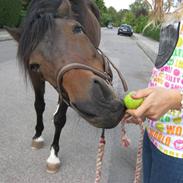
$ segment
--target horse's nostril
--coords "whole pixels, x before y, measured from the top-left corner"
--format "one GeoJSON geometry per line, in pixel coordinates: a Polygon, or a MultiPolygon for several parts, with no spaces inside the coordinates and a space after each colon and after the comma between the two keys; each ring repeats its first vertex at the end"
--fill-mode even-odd
{"type": "Polygon", "coordinates": [[[99,79],[94,79],[93,82],[94,83],[93,92],[95,93],[95,97],[99,99],[100,97],[100,99],[105,98],[103,99],[108,100],[112,99],[112,92],[108,85],[103,80],[99,79]]]}
{"type": "Polygon", "coordinates": [[[99,84],[99,80],[98,82],[95,78],[94,81],[95,84],[99,84]]]}

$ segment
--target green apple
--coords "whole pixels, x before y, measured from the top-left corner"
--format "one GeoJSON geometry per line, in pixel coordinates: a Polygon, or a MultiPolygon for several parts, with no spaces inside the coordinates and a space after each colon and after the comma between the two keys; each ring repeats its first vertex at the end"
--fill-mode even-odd
{"type": "Polygon", "coordinates": [[[137,99],[132,98],[133,92],[131,92],[127,94],[124,98],[124,103],[127,109],[136,109],[143,103],[144,99],[143,98],[137,99]]]}

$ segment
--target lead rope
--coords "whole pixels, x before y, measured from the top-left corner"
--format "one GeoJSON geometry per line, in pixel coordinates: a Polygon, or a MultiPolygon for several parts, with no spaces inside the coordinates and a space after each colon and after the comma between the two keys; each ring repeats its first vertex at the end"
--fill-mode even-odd
{"type": "MultiPolygon", "coordinates": [[[[139,125],[140,129],[140,137],[138,145],[137,156],[136,166],[135,169],[135,174],[133,183],[141,183],[141,179],[142,165],[142,161],[143,145],[143,141],[144,131],[143,124],[141,124],[139,125]]],[[[122,146],[126,147],[127,148],[130,144],[131,143],[129,138],[127,137],[126,132],[124,125],[124,122],[121,122],[122,126],[122,133],[121,142],[122,146]]]]}
{"type": "Polygon", "coordinates": [[[135,171],[135,175],[134,182],[132,183],[140,183],[141,181],[142,164],[142,160],[143,146],[143,141],[144,131],[143,124],[140,124],[140,134],[141,132],[138,146],[137,156],[136,167],[135,171]]]}
{"type": "Polygon", "coordinates": [[[126,148],[129,147],[129,146],[131,143],[130,139],[127,137],[125,127],[124,122],[121,121],[121,145],[126,148]]]}
{"type": "MultiPolygon", "coordinates": [[[[133,183],[141,183],[141,179],[142,165],[142,161],[143,145],[143,139],[144,133],[143,124],[141,124],[139,125],[140,129],[140,137],[138,145],[137,156],[137,158],[135,170],[135,174],[133,183]]],[[[121,142],[122,146],[126,147],[127,148],[130,144],[131,142],[129,138],[127,137],[126,132],[124,125],[124,122],[121,122],[122,126],[122,131],[121,135],[122,133],[121,142]]]]}
{"type": "MultiPolygon", "coordinates": [[[[140,137],[138,145],[137,158],[135,172],[134,182],[132,183],[141,183],[141,179],[142,165],[142,161],[143,143],[143,139],[144,131],[143,124],[141,124],[140,127],[140,137]]],[[[101,135],[99,144],[98,149],[96,164],[96,174],[95,183],[100,183],[101,178],[102,166],[106,141],[105,140],[105,131],[103,128],[102,133],[102,135],[101,135]]],[[[121,130],[121,145],[127,148],[130,144],[131,142],[129,138],[127,137],[125,127],[124,122],[121,122],[122,127],[121,130]]]]}
{"type": "Polygon", "coordinates": [[[102,133],[102,135],[101,135],[99,144],[98,149],[96,164],[96,174],[95,183],[100,183],[101,178],[102,166],[103,159],[105,147],[105,142],[106,144],[105,139],[105,131],[103,128],[102,133]]]}

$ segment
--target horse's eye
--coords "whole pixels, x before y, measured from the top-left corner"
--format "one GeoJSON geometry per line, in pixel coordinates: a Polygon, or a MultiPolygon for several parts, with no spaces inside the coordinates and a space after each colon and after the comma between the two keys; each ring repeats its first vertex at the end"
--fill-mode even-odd
{"type": "Polygon", "coordinates": [[[40,66],[39,64],[30,64],[30,70],[34,72],[39,72],[40,66]]]}
{"type": "Polygon", "coordinates": [[[83,30],[82,26],[77,25],[77,26],[74,27],[73,32],[77,34],[83,32],[83,30]]]}

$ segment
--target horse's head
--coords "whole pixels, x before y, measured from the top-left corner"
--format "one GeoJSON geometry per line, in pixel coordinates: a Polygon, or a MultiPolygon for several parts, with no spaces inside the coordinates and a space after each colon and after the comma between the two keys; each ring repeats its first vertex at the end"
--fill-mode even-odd
{"type": "Polygon", "coordinates": [[[103,58],[96,48],[98,45],[100,32],[96,32],[95,37],[91,37],[93,34],[94,26],[98,27],[99,25],[97,19],[91,12],[92,11],[83,7],[87,6],[85,0],[81,10],[85,17],[80,17],[82,14],[76,15],[72,8],[77,5],[67,0],[63,0],[61,4],[56,1],[52,1],[34,0],[31,4],[25,22],[20,30],[9,30],[10,34],[19,42],[19,46],[18,55],[20,59],[20,63],[24,65],[26,70],[31,75],[35,74],[40,76],[44,80],[49,82],[55,89],[61,88],[64,97],[79,114],[97,128],[114,128],[119,122],[124,114],[125,108],[121,101],[116,96],[111,86],[101,77],[94,72],[90,70],[79,68],[68,69],[59,80],[57,83],[58,75],[62,68],[73,63],[83,64],[99,71],[104,72],[105,63],[103,58]],[[77,21],[81,19],[83,21],[77,21]]]}

